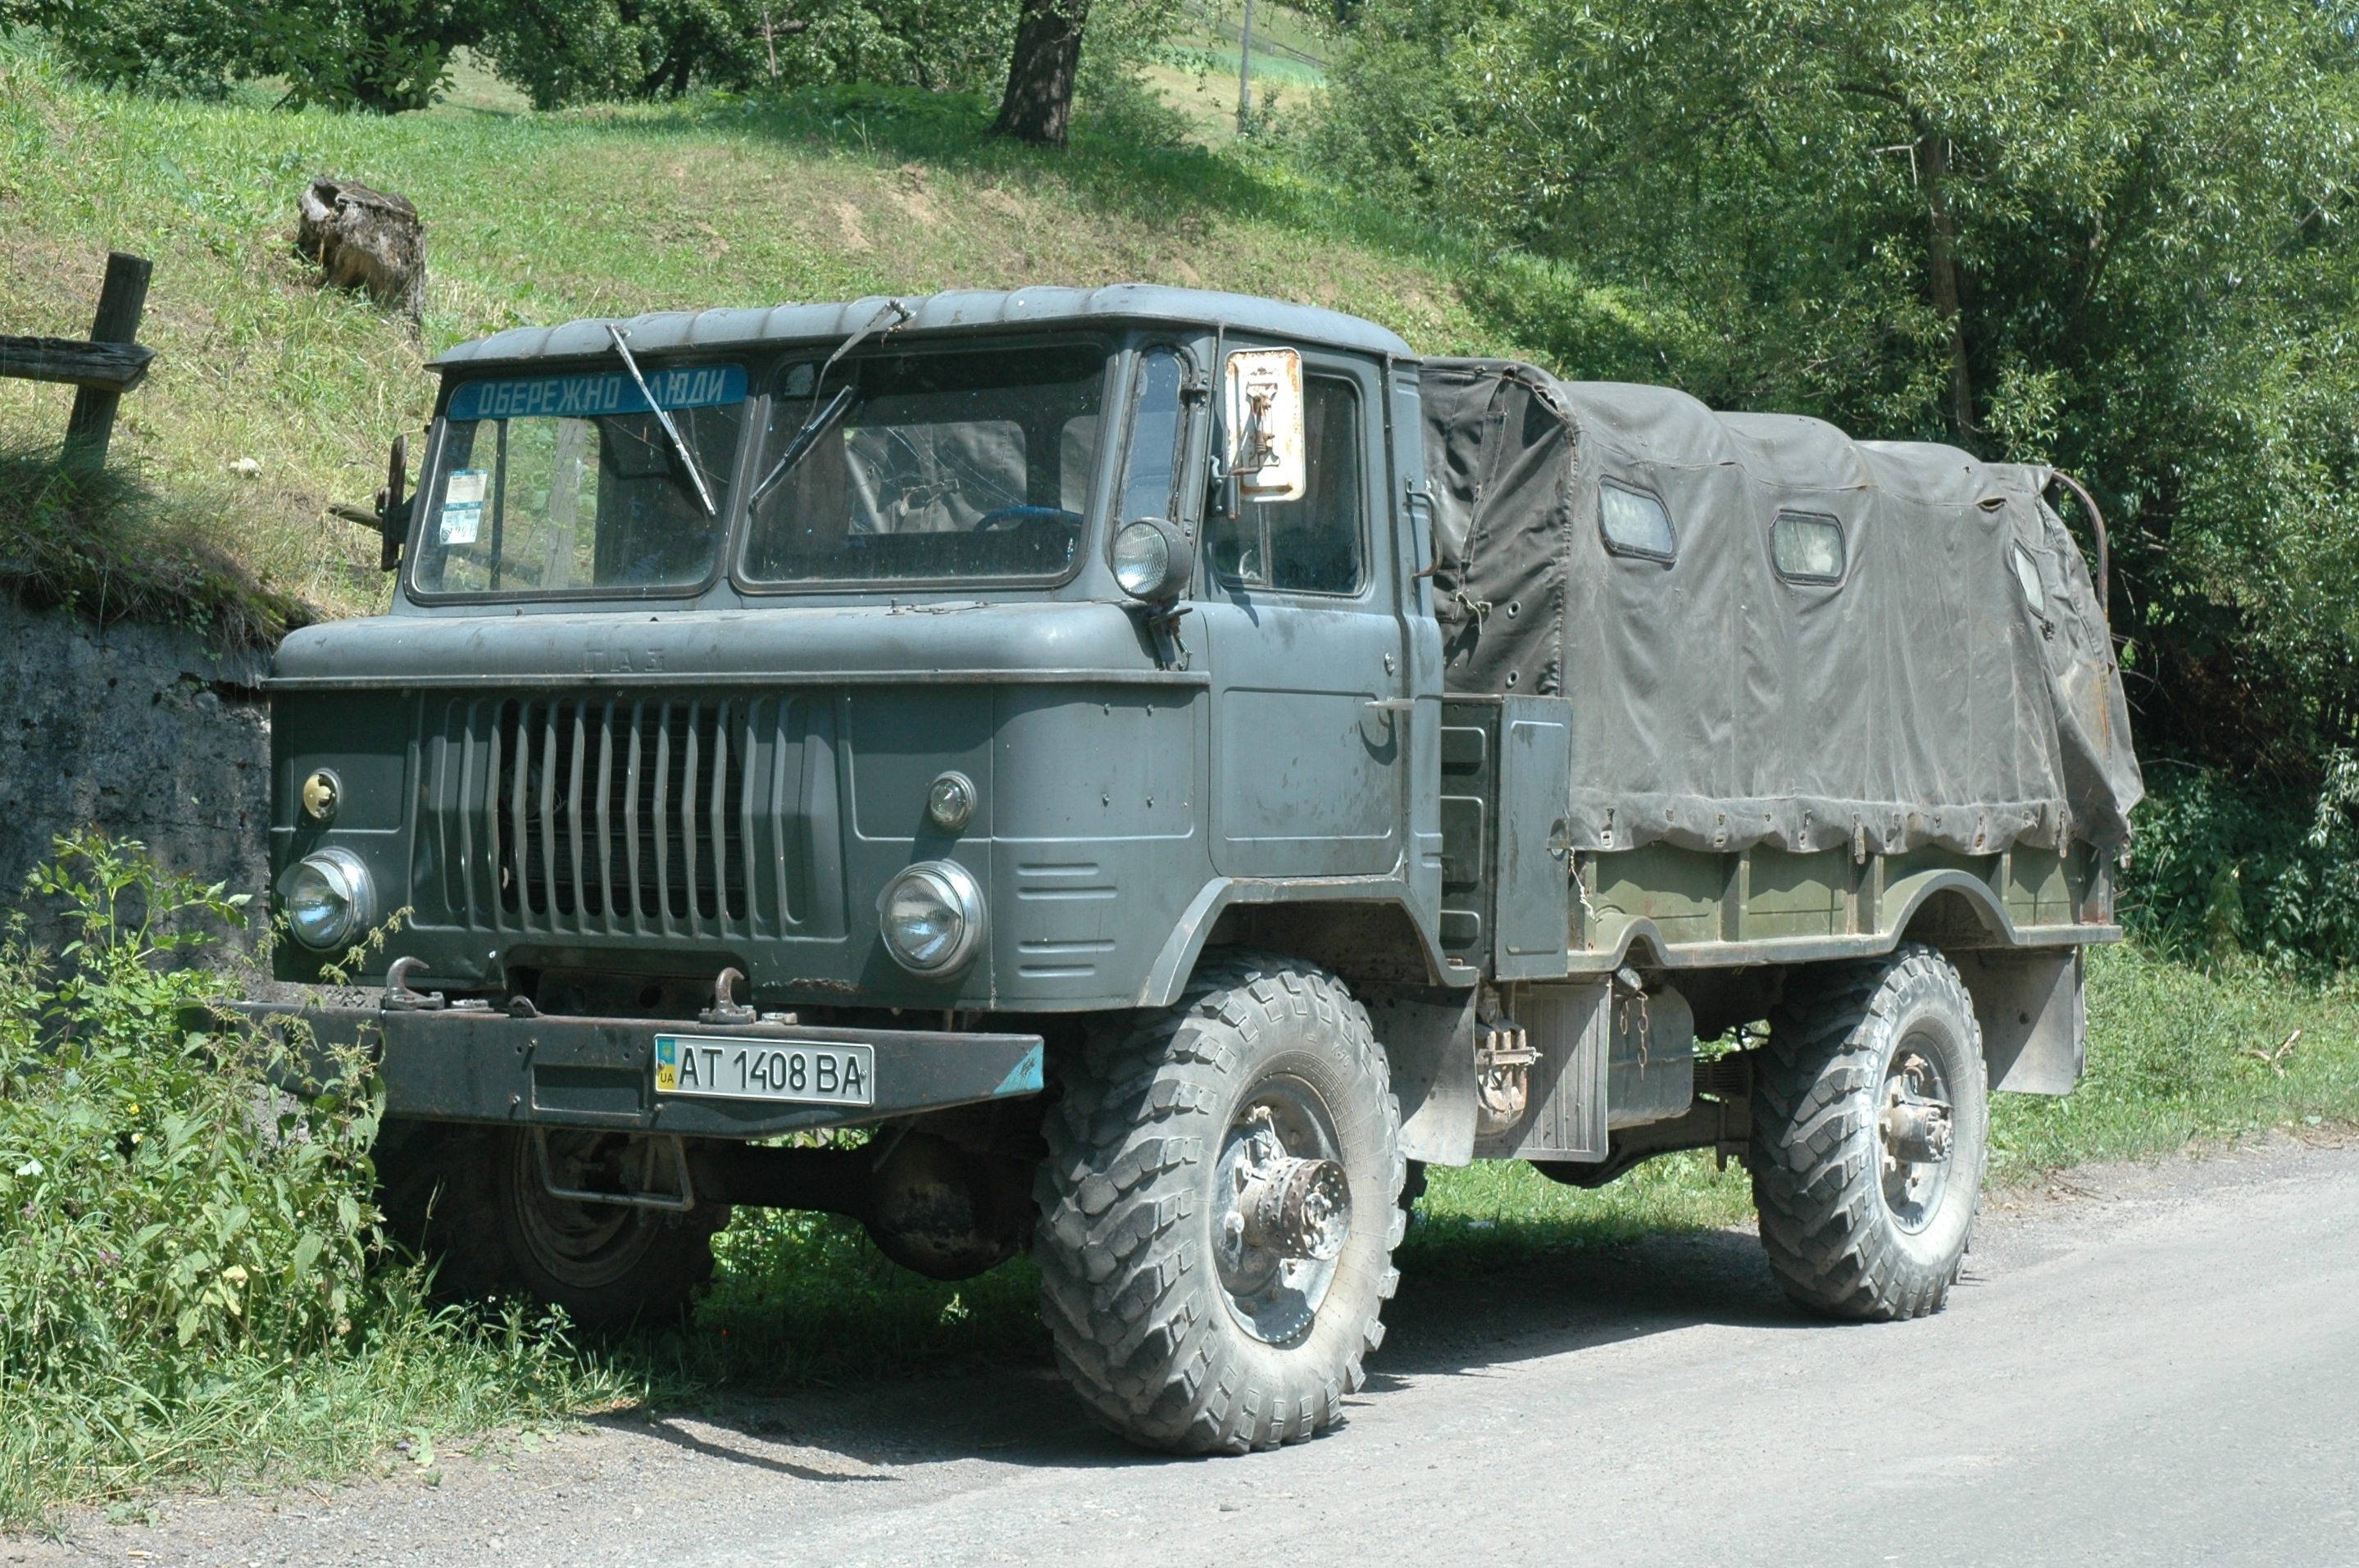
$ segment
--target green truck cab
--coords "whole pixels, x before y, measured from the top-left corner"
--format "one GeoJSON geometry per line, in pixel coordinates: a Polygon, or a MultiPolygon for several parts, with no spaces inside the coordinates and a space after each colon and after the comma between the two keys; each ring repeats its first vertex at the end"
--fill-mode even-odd
{"type": "Polygon", "coordinates": [[[460,1289],[529,1290],[593,1320],[675,1308],[711,1266],[709,1237],[738,1203],[853,1214],[897,1262],[957,1279],[1030,1249],[1061,1368],[1099,1419],[1140,1443],[1237,1452],[1311,1435],[1360,1383],[1421,1168],[1512,1158],[1587,1185],[1671,1149],[1719,1149],[1752,1169],[1770,1263],[1798,1301],[1837,1317],[1905,1318],[1940,1307],[1979,1203],[1990,1090],[2068,1091],[2082,1060],[2082,949],[2114,938],[2109,881],[2139,789],[2099,592],[2043,491],[2056,476],[1934,447],[1855,443],[1815,420],[1717,414],[1663,388],[1571,384],[1509,362],[1421,360],[1392,332],[1332,310],[1129,285],[676,314],[508,332],[449,352],[411,501],[400,454],[375,514],[400,579],[389,614],[294,633],[271,677],[280,979],[311,981],[397,911],[399,931],[362,963],[379,1002],[306,1009],[315,1032],[375,1051],[386,1083],[385,1208],[460,1289]]]}

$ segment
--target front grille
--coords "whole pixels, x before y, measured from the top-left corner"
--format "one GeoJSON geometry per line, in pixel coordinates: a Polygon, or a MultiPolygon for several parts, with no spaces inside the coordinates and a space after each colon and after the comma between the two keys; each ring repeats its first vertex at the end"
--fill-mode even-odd
{"type": "Polygon", "coordinates": [[[827,735],[811,734],[811,704],[794,698],[682,697],[603,700],[457,699],[429,740],[429,788],[441,867],[440,902],[464,924],[495,931],[702,937],[754,934],[807,924],[813,902],[812,833],[833,829],[833,767],[827,735]]]}

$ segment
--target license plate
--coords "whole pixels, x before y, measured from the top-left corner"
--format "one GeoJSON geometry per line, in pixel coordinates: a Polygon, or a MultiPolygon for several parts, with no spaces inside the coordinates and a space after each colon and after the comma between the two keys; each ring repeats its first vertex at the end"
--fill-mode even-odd
{"type": "Polygon", "coordinates": [[[656,1092],[662,1094],[820,1105],[872,1105],[875,1101],[874,1047],[862,1043],[822,1041],[774,1042],[742,1039],[660,1034],[656,1037],[656,1092]]]}

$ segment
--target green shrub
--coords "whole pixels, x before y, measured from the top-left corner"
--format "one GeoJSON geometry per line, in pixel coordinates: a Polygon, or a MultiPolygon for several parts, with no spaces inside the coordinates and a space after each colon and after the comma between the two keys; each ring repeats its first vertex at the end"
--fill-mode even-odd
{"type": "Polygon", "coordinates": [[[179,1398],[215,1357],[263,1348],[288,1356],[324,1354],[351,1334],[375,1222],[367,1154],[377,1123],[365,1064],[344,1060],[293,1094],[274,1086],[298,1066],[288,1040],[256,1031],[182,1032],[176,1015],[220,983],[211,972],[167,964],[212,939],[189,920],[237,921],[246,898],[163,873],[136,848],[86,835],[60,842],[59,861],[35,874],[29,891],[66,901],[70,931],[61,970],[16,933],[0,954],[0,1387],[114,1388],[144,1401],[179,1398]]]}
{"type": "Polygon", "coordinates": [[[180,1010],[223,988],[223,975],[194,965],[225,926],[242,920],[245,898],[160,870],[139,845],[87,834],[59,840],[57,861],[31,877],[28,895],[62,903],[72,939],[54,956],[30,946],[19,914],[0,951],[0,1525],[26,1521],[54,1502],[148,1486],[168,1475],[347,1472],[412,1428],[472,1430],[634,1397],[636,1388],[569,1345],[562,1319],[495,1308],[487,1315],[426,1305],[423,1273],[384,1250],[372,1202],[379,1090],[365,1061],[304,1051],[302,1040],[245,1029],[183,1032],[180,1010]]]}
{"type": "Polygon", "coordinates": [[[2246,953],[2276,970],[2320,982],[2359,963],[2359,832],[2349,809],[2359,793],[2359,770],[2349,752],[2330,753],[2318,794],[2298,794],[2263,779],[2234,779],[2219,770],[2161,764],[2148,768],[2148,799],[2137,811],[2136,851],[2118,901],[2121,921],[2141,942],[2158,954],[2211,966],[2246,953]]]}

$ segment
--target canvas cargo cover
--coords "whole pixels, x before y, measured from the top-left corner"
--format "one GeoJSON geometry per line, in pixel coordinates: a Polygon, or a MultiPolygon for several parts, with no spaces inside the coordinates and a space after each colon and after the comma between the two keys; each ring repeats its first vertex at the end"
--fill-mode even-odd
{"type": "Polygon", "coordinates": [[[1575,848],[1624,849],[1664,840],[1687,849],[1893,852],[1931,844],[1982,855],[2022,842],[2060,849],[2076,837],[2112,852],[2125,848],[2142,787],[2110,636],[2078,546],[2043,497],[2050,470],[1982,462],[1945,445],[1854,441],[1828,423],[1796,416],[1716,414],[1688,395],[1655,387],[1562,382],[1529,365],[1496,361],[1429,360],[1421,376],[1448,691],[1568,696],[1574,714],[1569,822],[1575,848]],[[1669,561],[1610,550],[1600,519],[1602,485],[1658,499],[1672,526],[1669,561]],[[1771,536],[1781,513],[1836,523],[1843,538],[1841,576],[1815,583],[1779,573],[1771,536]]]}

